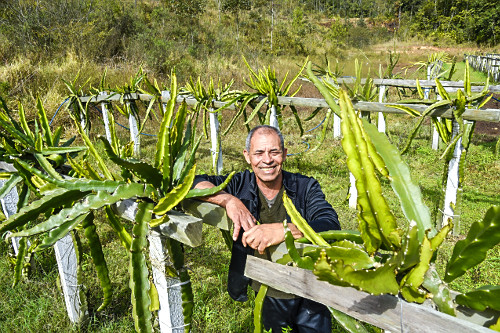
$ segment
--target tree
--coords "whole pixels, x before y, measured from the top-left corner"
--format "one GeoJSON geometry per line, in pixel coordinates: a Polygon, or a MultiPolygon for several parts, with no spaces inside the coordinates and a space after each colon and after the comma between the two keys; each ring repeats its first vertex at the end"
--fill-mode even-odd
{"type": "Polygon", "coordinates": [[[236,40],[236,49],[238,49],[239,41],[239,33],[240,19],[239,14],[241,10],[251,10],[251,5],[250,0],[219,0],[220,8],[223,12],[231,12],[235,17],[237,35],[236,40]]]}

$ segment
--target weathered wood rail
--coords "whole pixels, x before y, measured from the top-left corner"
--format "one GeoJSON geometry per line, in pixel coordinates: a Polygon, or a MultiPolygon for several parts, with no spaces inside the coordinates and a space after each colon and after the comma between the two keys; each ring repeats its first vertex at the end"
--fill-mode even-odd
{"type": "Polygon", "coordinates": [[[335,286],[323,281],[319,281],[312,271],[278,264],[258,258],[248,256],[244,275],[252,279],[279,290],[317,301],[328,306],[345,313],[355,318],[391,332],[420,332],[424,333],[433,332],[451,333],[460,332],[493,332],[482,324],[493,325],[500,314],[494,313],[472,314],[465,309],[458,309],[457,318],[435,310],[430,307],[407,302],[397,297],[390,295],[382,295],[376,296],[348,287],[335,286]]]}
{"type": "MultiPolygon", "coordinates": [[[[319,108],[317,107],[325,108],[329,107],[325,100],[320,98],[287,97],[279,96],[278,101],[280,105],[291,105],[304,107],[319,108]]],[[[500,122],[500,109],[467,109],[463,115],[463,119],[477,121],[500,122]]],[[[367,102],[358,101],[353,103],[355,109],[368,112],[380,112],[392,114],[406,114],[405,112],[388,106],[399,104],[397,103],[389,103],[367,102]]],[[[120,95],[109,96],[103,95],[96,97],[82,97],[81,101],[85,103],[103,103],[113,101],[119,101],[120,95]]],[[[453,119],[452,107],[443,106],[429,113],[430,116],[437,116],[450,119],[453,119]]],[[[137,94],[128,94],[125,99],[133,99],[137,100],[150,101],[153,97],[147,94],[137,94]]],[[[197,101],[186,95],[177,97],[177,103],[184,101],[189,105],[196,105],[197,101]]],[[[422,113],[428,106],[417,104],[404,104],[422,113]]],[[[212,102],[215,108],[223,107],[225,102],[216,101],[212,102]]],[[[168,99],[162,98],[161,103],[167,103],[168,99]]],[[[230,106],[229,109],[234,109],[234,106],[230,106]]]]}
{"type": "Polygon", "coordinates": [[[468,61],[471,66],[475,69],[483,72],[492,77],[495,82],[500,82],[500,54],[495,54],[475,55],[465,54],[464,56],[468,61]]]}

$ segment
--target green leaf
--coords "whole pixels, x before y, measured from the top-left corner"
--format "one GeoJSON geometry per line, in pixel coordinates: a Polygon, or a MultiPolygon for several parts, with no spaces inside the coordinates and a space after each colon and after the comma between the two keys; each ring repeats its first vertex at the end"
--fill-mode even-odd
{"type": "Polygon", "coordinates": [[[22,273],[26,259],[27,249],[27,238],[23,237],[23,238],[19,239],[18,251],[15,264],[14,271],[14,277],[12,287],[15,287],[21,279],[22,273]]]}
{"type": "Polygon", "coordinates": [[[143,184],[137,183],[128,183],[130,184],[121,185],[111,194],[104,191],[100,191],[95,194],[88,194],[90,192],[80,192],[89,195],[87,195],[84,201],[75,203],[72,207],[62,209],[59,213],[52,215],[46,220],[38,224],[30,229],[21,231],[14,234],[11,236],[28,236],[48,231],[61,225],[91,210],[95,210],[122,200],[137,197],[146,197],[144,192],[145,188],[143,184]]]}
{"type": "Polygon", "coordinates": [[[187,106],[184,100],[178,108],[174,121],[172,128],[170,141],[172,146],[171,149],[171,153],[174,158],[176,158],[182,145],[184,128],[185,123],[187,114],[187,106]]]}
{"type": "Polygon", "coordinates": [[[261,333],[263,332],[263,328],[262,311],[264,299],[267,293],[268,287],[267,285],[262,284],[259,289],[259,290],[255,299],[255,305],[253,313],[254,317],[254,333],[261,333]]]}
{"type": "Polygon", "coordinates": [[[329,106],[336,114],[340,116],[340,109],[339,105],[335,102],[334,98],[330,92],[324,84],[316,77],[312,71],[312,63],[308,61],[307,68],[307,74],[309,78],[317,88],[323,96],[325,100],[329,106]]]}
{"type": "Polygon", "coordinates": [[[380,133],[374,125],[364,122],[364,127],[366,132],[370,137],[377,151],[383,159],[388,170],[392,187],[400,202],[404,214],[408,221],[414,221],[418,227],[419,242],[423,240],[426,230],[430,230],[430,236],[433,236],[436,232],[432,223],[430,212],[423,200],[421,191],[417,183],[414,182],[411,176],[409,167],[403,160],[397,149],[389,141],[386,135],[380,133]]]}
{"type": "MultiPolygon", "coordinates": [[[[268,97],[263,97],[255,107],[250,115],[246,120],[244,123],[246,125],[250,123],[258,112],[259,112],[263,105],[268,101],[268,97]]],[[[255,97],[260,97],[258,96],[257,96],[255,97]]]]}
{"type": "Polygon", "coordinates": [[[44,133],[45,141],[49,147],[54,145],[53,143],[52,134],[45,110],[43,106],[40,98],[37,98],[38,117],[40,120],[41,125],[44,133]]]}
{"type": "Polygon", "coordinates": [[[161,186],[162,176],[160,172],[155,168],[147,163],[138,161],[126,160],[122,159],[116,155],[113,149],[110,144],[105,137],[99,135],[99,138],[103,143],[107,154],[110,160],[121,167],[126,169],[132,172],[138,176],[142,180],[152,185],[156,188],[158,188],[161,186]]]}
{"type": "Polygon", "coordinates": [[[304,269],[313,270],[314,268],[314,263],[311,257],[305,256],[301,257],[296,247],[295,248],[294,238],[291,232],[288,228],[286,220],[283,222],[285,230],[285,243],[288,253],[290,257],[297,266],[304,269]]]}
{"type": "Polygon", "coordinates": [[[191,189],[185,197],[185,199],[200,197],[209,196],[214,194],[220,191],[225,188],[228,183],[229,183],[236,172],[232,171],[228,176],[224,182],[218,186],[212,187],[213,188],[199,189],[191,189]]]}
{"type": "MultiPolygon", "coordinates": [[[[25,169],[46,181],[54,184],[60,187],[65,188],[69,190],[90,191],[104,191],[111,192],[115,191],[118,186],[127,184],[125,182],[109,180],[102,181],[96,180],[90,180],[68,179],[61,180],[50,177],[44,174],[40,171],[32,167],[28,164],[20,159],[16,161],[25,169]]],[[[149,190],[152,190],[150,186],[149,185],[149,190]]]]}
{"type": "Polygon", "coordinates": [[[292,201],[286,194],[286,192],[283,192],[283,202],[287,212],[290,217],[292,222],[304,235],[308,239],[315,245],[324,246],[328,247],[329,245],[325,240],[314,231],[306,221],[300,214],[295,207],[292,201]]]}
{"type": "Polygon", "coordinates": [[[347,332],[352,333],[369,333],[369,332],[365,327],[362,322],[360,322],[352,317],[346,314],[331,307],[327,307],[331,313],[333,317],[347,332]]]}
{"type": "Polygon", "coordinates": [[[106,216],[112,227],[117,234],[121,242],[121,243],[127,251],[130,249],[132,238],[131,236],[126,230],[121,223],[119,219],[113,211],[111,207],[110,206],[106,206],[105,208],[106,216]]]}
{"type": "Polygon", "coordinates": [[[19,101],[19,113],[18,111],[20,124],[25,134],[33,141],[35,140],[34,135],[31,131],[26,120],[26,114],[25,114],[23,105],[19,101]]]}
{"type": "Polygon", "coordinates": [[[438,79],[437,78],[435,79],[436,87],[440,96],[445,100],[449,100],[451,99],[447,92],[442,85],[438,79]]]}
{"type": "Polygon", "coordinates": [[[487,307],[500,312],[500,286],[484,286],[472,291],[465,294],[457,295],[456,299],[455,299],[457,303],[479,311],[484,311],[487,307]]]}
{"type": "Polygon", "coordinates": [[[151,311],[158,311],[160,308],[160,304],[159,297],[157,289],[155,285],[151,280],[150,282],[150,286],[149,295],[151,302],[149,309],[151,311]]]}
{"type": "Polygon", "coordinates": [[[382,265],[375,269],[363,270],[356,270],[351,266],[344,264],[342,260],[332,259],[331,264],[326,254],[326,250],[322,249],[319,260],[315,264],[314,274],[317,275],[319,280],[326,281],[336,285],[346,286],[350,286],[360,290],[365,291],[374,295],[378,295],[387,293],[395,295],[399,292],[399,286],[396,280],[395,269],[395,265],[390,263],[382,265]],[[384,280],[384,284],[379,282],[384,280]]]}
{"type": "Polygon", "coordinates": [[[63,177],[55,170],[47,159],[41,154],[34,154],[34,155],[40,166],[48,175],[58,180],[62,181],[63,177]]]}
{"type": "Polygon", "coordinates": [[[46,193],[42,198],[33,202],[19,210],[16,214],[10,216],[4,223],[0,225],[0,234],[2,234],[6,231],[11,231],[16,228],[20,227],[31,221],[35,221],[39,215],[51,210],[71,203],[84,197],[91,192],[82,192],[75,190],[57,189],[49,193],[46,193]]]}
{"type": "Polygon", "coordinates": [[[388,105],[388,104],[385,106],[398,109],[403,111],[410,115],[415,117],[419,117],[421,115],[418,111],[411,108],[407,106],[403,105],[388,105]]]}
{"type": "Polygon", "coordinates": [[[446,284],[442,282],[437,271],[432,265],[429,270],[426,272],[422,286],[432,293],[432,299],[434,303],[438,306],[439,311],[448,314],[452,316],[456,316],[456,310],[451,291],[446,284]]]}
{"type": "Polygon", "coordinates": [[[482,262],[486,257],[487,251],[500,242],[500,206],[492,206],[486,213],[482,222],[477,222],[473,223],[465,239],[457,242],[453,250],[452,255],[447,264],[444,281],[448,283],[465,273],[469,269],[482,262]]]}
{"type": "Polygon", "coordinates": [[[149,295],[150,282],[149,281],[149,271],[146,262],[145,252],[147,245],[147,239],[148,223],[151,219],[153,203],[145,202],[140,202],[138,208],[132,233],[133,237],[130,250],[130,263],[129,267],[130,277],[129,285],[131,290],[131,295],[135,328],[137,332],[153,332],[151,321],[152,315],[149,309],[151,302],[149,295]]]}
{"type": "Polygon", "coordinates": [[[342,260],[345,265],[350,265],[354,270],[368,269],[373,268],[375,264],[373,257],[369,256],[362,246],[348,241],[338,241],[329,248],[325,249],[327,256],[332,260],[336,259],[342,260]]]}
{"type": "Polygon", "coordinates": [[[56,242],[62,238],[69,232],[79,225],[82,221],[88,217],[90,213],[87,212],[74,218],[74,219],[70,220],[51,230],[44,238],[41,244],[39,244],[35,250],[38,251],[46,249],[52,247],[56,242]]]}
{"type": "Polygon", "coordinates": [[[17,174],[13,173],[0,189],[0,199],[3,199],[16,185],[22,181],[22,177],[21,177],[17,174]]]}
{"type": "MultiPolygon", "coordinates": [[[[159,200],[158,204],[154,208],[153,212],[157,215],[164,215],[170,210],[178,204],[185,198],[189,191],[193,183],[196,168],[196,164],[190,171],[183,183],[180,184],[169,192],[163,198],[159,200]]],[[[151,225],[152,228],[157,225],[151,225]]]]}
{"type": "Polygon", "coordinates": [[[106,307],[111,302],[112,294],[112,288],[107,265],[102,248],[101,242],[98,235],[95,224],[93,222],[94,216],[93,212],[87,215],[82,224],[82,226],[84,229],[84,234],[88,241],[91,256],[93,261],[96,268],[97,275],[99,279],[103,293],[103,302],[96,311],[100,311],[106,307]]]}
{"type": "Polygon", "coordinates": [[[379,235],[382,243],[389,249],[398,249],[401,245],[400,233],[395,218],[390,209],[387,202],[383,196],[380,181],[376,175],[375,166],[369,152],[369,138],[363,136],[362,123],[359,118],[355,113],[351,102],[345,91],[339,91],[339,102],[342,113],[342,132],[346,140],[342,139],[342,145],[348,157],[348,165],[349,169],[356,179],[356,186],[358,193],[358,204],[360,207],[360,218],[366,222],[366,228],[361,230],[362,236],[365,235],[364,239],[370,238],[365,231],[372,234],[376,239],[379,235]],[[348,142],[347,136],[352,136],[348,142]],[[350,155],[355,156],[352,160],[350,155]],[[354,148],[352,140],[354,140],[354,148]]]}
{"type": "Polygon", "coordinates": [[[42,148],[40,152],[43,155],[62,154],[82,152],[81,151],[87,150],[87,147],[45,147],[47,148],[42,148]]]}
{"type": "Polygon", "coordinates": [[[432,258],[434,252],[432,248],[431,243],[426,236],[421,244],[420,251],[419,260],[416,266],[405,276],[401,282],[401,292],[403,296],[407,301],[411,302],[415,302],[422,303],[425,299],[425,294],[420,288],[424,280],[424,277],[429,268],[430,262],[432,258]]]}
{"type": "Polygon", "coordinates": [[[81,126],[81,124],[77,121],[75,121],[78,131],[83,139],[90,152],[96,160],[99,167],[103,173],[105,178],[109,180],[113,180],[114,178],[105,164],[104,161],[101,156],[97,151],[95,147],[81,126]]]}
{"type": "MultiPolygon", "coordinates": [[[[318,234],[327,241],[332,241],[347,240],[359,244],[363,243],[360,232],[355,230],[329,230],[327,231],[319,232],[318,234]]],[[[295,242],[304,243],[311,243],[304,237],[295,240],[295,242]]]]}

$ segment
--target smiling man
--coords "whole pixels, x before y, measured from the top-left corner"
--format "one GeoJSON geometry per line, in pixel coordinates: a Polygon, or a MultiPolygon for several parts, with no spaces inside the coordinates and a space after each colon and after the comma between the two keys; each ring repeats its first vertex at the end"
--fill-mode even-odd
{"type": "MultiPolygon", "coordinates": [[[[280,131],[272,126],[256,126],[249,132],[243,154],[252,171],[247,170],[236,174],[224,190],[203,200],[223,206],[234,225],[232,254],[228,278],[228,292],[233,299],[240,301],[247,301],[247,287],[250,280],[243,275],[247,255],[254,255],[270,260],[270,256],[267,248],[283,242],[285,233],[283,222],[286,218],[290,230],[296,239],[304,236],[291,221],[284,208],[282,196],[285,191],[299,212],[316,232],[336,229],[340,229],[337,214],[327,201],[318,183],[315,179],[298,174],[284,171],[283,166],[287,151],[280,131]]],[[[263,322],[266,330],[271,329],[275,332],[281,332],[281,328],[291,327],[293,332],[331,332],[331,319],[329,310],[323,305],[310,300],[269,288],[263,307],[263,322]]],[[[208,188],[221,184],[228,176],[212,176],[203,175],[195,177],[195,188],[208,188]]],[[[254,281],[250,285],[257,292],[260,285],[254,281]]]]}

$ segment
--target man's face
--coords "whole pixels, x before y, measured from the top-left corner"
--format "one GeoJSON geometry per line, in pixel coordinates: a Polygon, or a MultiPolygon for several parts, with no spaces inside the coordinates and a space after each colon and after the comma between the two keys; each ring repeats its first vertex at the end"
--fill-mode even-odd
{"type": "Polygon", "coordinates": [[[286,148],[283,152],[280,145],[280,139],[276,133],[268,131],[259,130],[254,133],[250,142],[250,151],[244,150],[244,155],[246,160],[251,166],[257,178],[257,180],[270,185],[275,182],[281,182],[281,177],[282,165],[286,157],[286,148]]]}

